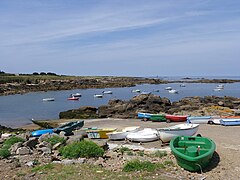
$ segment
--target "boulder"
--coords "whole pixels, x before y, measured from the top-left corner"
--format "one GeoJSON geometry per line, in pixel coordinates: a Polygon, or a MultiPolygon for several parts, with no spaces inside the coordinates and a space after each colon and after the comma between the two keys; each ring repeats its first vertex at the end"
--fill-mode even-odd
{"type": "Polygon", "coordinates": [[[21,147],[17,149],[16,152],[17,155],[27,155],[32,153],[33,152],[29,149],[31,148],[25,147],[21,147]]]}
{"type": "Polygon", "coordinates": [[[82,119],[97,118],[97,109],[96,107],[88,106],[83,106],[78,109],[76,109],[65,111],[59,113],[59,118],[62,119],[82,119]]]}

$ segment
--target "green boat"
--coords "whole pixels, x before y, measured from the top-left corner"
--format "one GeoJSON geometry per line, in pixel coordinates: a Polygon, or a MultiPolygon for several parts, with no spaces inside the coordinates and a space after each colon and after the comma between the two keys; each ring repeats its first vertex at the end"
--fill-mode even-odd
{"type": "Polygon", "coordinates": [[[205,137],[182,136],[181,136],[180,136],[173,138],[170,142],[170,146],[171,150],[177,161],[178,165],[185,169],[189,171],[201,171],[206,167],[208,166],[210,162],[216,147],[215,143],[210,139],[205,137]]]}
{"type": "Polygon", "coordinates": [[[152,114],[150,118],[151,121],[156,122],[165,122],[166,121],[166,117],[165,114],[152,114]]]}

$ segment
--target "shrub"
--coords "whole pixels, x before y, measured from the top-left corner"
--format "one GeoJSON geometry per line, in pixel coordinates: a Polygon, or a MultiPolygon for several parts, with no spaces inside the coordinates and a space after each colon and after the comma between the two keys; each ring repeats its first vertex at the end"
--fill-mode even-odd
{"type": "Polygon", "coordinates": [[[118,150],[122,153],[120,154],[124,154],[124,152],[127,152],[131,150],[127,147],[122,147],[118,150]]]}
{"type": "Polygon", "coordinates": [[[93,157],[102,157],[104,153],[104,150],[96,144],[93,142],[84,140],[80,142],[76,142],[65,146],[61,148],[60,149],[60,153],[63,157],[67,158],[71,158],[86,157],[86,158],[93,157]]]}
{"type": "Polygon", "coordinates": [[[63,137],[55,136],[53,136],[49,138],[45,140],[45,141],[50,143],[52,146],[58,143],[64,144],[66,141],[63,137]]]}
{"type": "Polygon", "coordinates": [[[142,162],[138,160],[133,160],[131,161],[130,161],[124,166],[123,171],[127,172],[134,171],[154,171],[156,169],[156,165],[155,164],[150,162],[151,161],[144,161],[142,162]]]}
{"type": "Polygon", "coordinates": [[[22,142],[25,140],[19,137],[13,136],[4,141],[3,145],[0,149],[0,157],[5,158],[9,157],[11,154],[9,150],[10,147],[14,144],[18,142],[22,142]]]}

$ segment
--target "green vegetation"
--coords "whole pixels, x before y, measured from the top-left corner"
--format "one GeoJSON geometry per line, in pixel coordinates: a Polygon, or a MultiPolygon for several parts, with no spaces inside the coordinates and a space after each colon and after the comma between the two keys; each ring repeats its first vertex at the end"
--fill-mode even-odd
{"type": "Polygon", "coordinates": [[[153,156],[161,158],[165,156],[167,156],[167,152],[165,151],[158,151],[160,150],[156,151],[153,155],[153,156]]]}
{"type": "Polygon", "coordinates": [[[149,161],[142,161],[142,162],[138,160],[134,160],[130,161],[124,166],[123,171],[127,172],[136,171],[148,171],[152,172],[153,171],[157,168],[156,164],[152,163],[149,161]]]}
{"type": "Polygon", "coordinates": [[[24,140],[22,138],[14,136],[11,137],[4,141],[4,142],[1,148],[0,149],[0,157],[5,158],[9,157],[11,154],[9,150],[10,147],[14,144],[18,142],[24,142],[24,140]]]}
{"type": "Polygon", "coordinates": [[[128,152],[131,151],[129,148],[125,147],[121,147],[119,150],[121,154],[124,154],[124,152],[128,152]]]}
{"type": "Polygon", "coordinates": [[[32,171],[33,172],[43,171],[50,170],[54,168],[53,164],[49,164],[51,163],[48,164],[39,166],[33,168],[32,171]]]}
{"type": "Polygon", "coordinates": [[[88,158],[93,157],[102,157],[104,153],[104,150],[96,144],[93,142],[84,140],[80,142],[76,142],[65,146],[61,148],[60,149],[60,153],[63,157],[68,158],[75,158],[84,157],[88,158]]]}
{"type": "Polygon", "coordinates": [[[66,141],[63,137],[55,136],[53,136],[49,138],[45,140],[45,141],[50,143],[52,146],[58,143],[64,144],[66,141]]]}

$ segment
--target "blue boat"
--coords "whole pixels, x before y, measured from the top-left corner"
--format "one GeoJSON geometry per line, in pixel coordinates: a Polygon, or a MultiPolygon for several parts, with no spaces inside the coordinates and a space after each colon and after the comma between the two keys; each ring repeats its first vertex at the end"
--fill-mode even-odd
{"type": "Polygon", "coordinates": [[[39,137],[44,134],[48,134],[47,133],[51,134],[55,131],[52,131],[55,129],[45,129],[41,130],[37,130],[32,132],[31,135],[31,136],[35,137],[39,137]]]}
{"type": "Polygon", "coordinates": [[[69,122],[63,125],[56,128],[49,129],[37,130],[32,132],[31,135],[34,137],[38,137],[44,134],[50,133],[48,134],[57,133],[61,133],[59,132],[64,131],[65,133],[65,135],[70,135],[74,132],[71,131],[76,130],[82,128],[84,124],[84,121],[83,120],[79,120],[81,121],[69,122]]]}
{"type": "Polygon", "coordinates": [[[240,124],[240,119],[236,119],[222,118],[224,119],[220,119],[220,124],[224,126],[239,126],[240,124]]]}
{"type": "Polygon", "coordinates": [[[153,115],[149,113],[146,113],[138,112],[138,118],[143,119],[148,119],[146,120],[151,119],[149,118],[153,115]]]}

